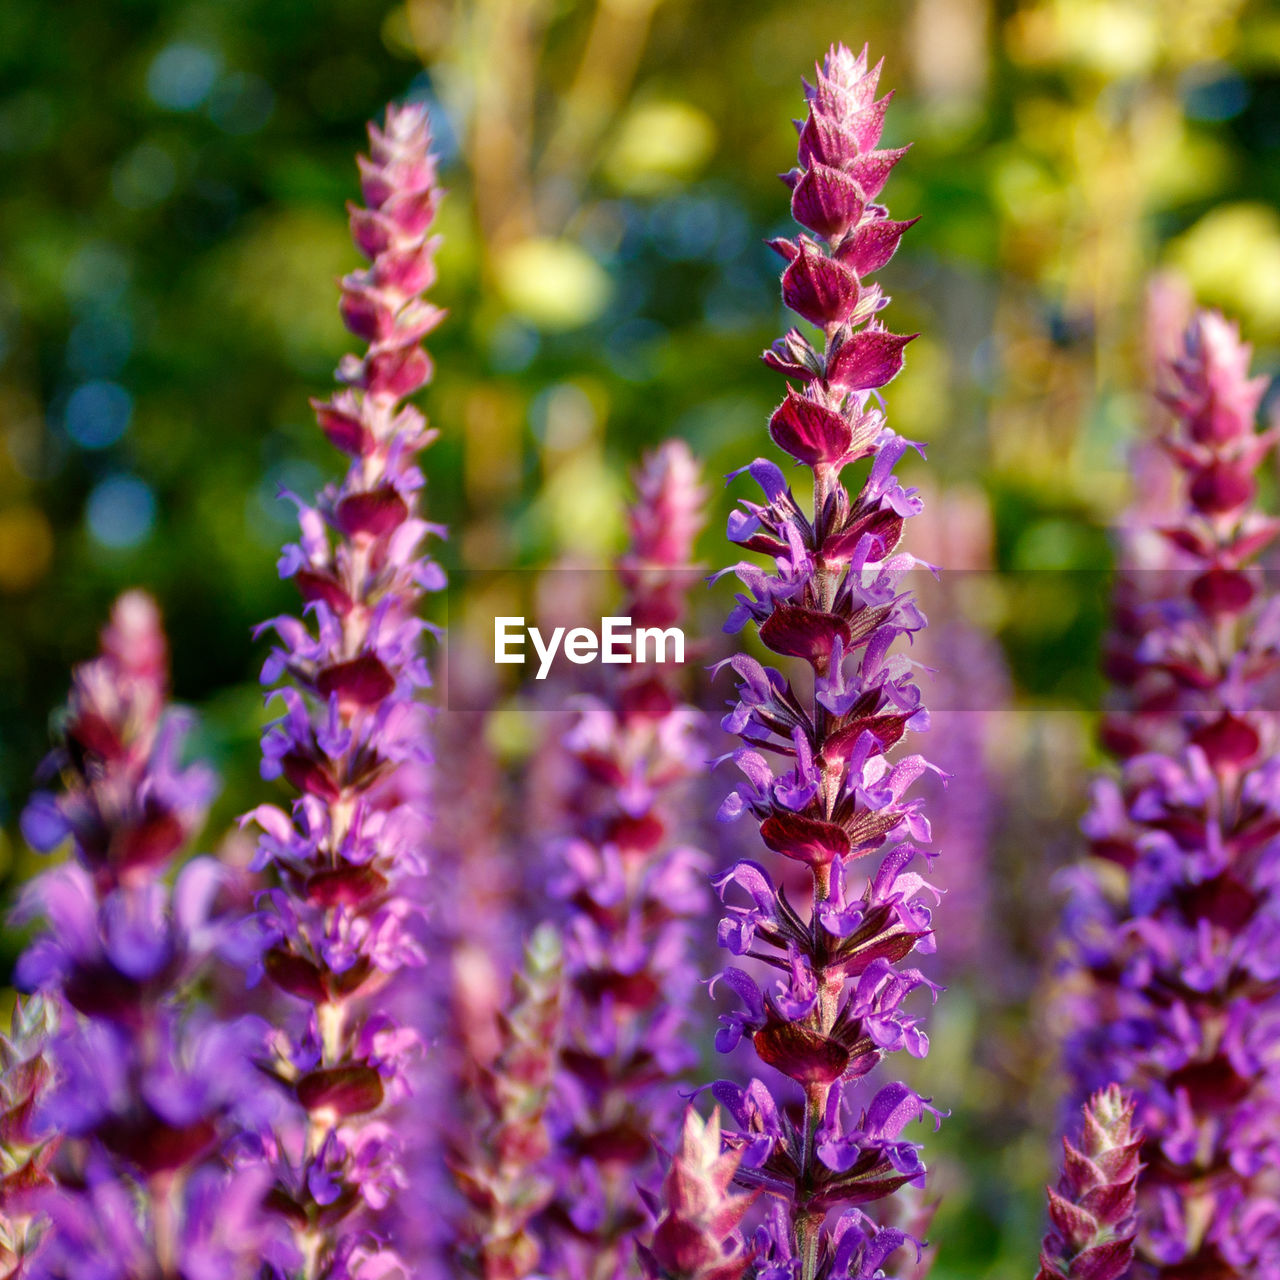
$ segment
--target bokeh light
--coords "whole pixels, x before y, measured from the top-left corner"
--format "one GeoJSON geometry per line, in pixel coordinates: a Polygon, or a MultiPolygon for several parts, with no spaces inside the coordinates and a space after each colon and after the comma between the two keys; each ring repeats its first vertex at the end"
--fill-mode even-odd
{"type": "Polygon", "coordinates": [[[69,437],[82,448],[93,450],[103,449],[117,443],[127,430],[133,412],[133,401],[128,391],[117,383],[106,381],[93,381],[78,386],[68,397],[64,414],[64,427],[69,437]]]}
{"type": "Polygon", "coordinates": [[[85,517],[90,534],[100,545],[111,550],[130,549],[141,545],[151,534],[156,514],[156,500],[151,488],[136,475],[114,474],[103,479],[94,487],[87,502],[85,517]]]}

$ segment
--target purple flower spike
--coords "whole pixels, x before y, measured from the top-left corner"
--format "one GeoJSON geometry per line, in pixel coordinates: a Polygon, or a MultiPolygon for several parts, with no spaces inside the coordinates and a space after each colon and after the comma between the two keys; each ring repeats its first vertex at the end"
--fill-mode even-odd
{"type": "Polygon", "coordinates": [[[274,870],[276,886],[260,895],[258,921],[267,941],[261,966],[284,997],[268,1070],[299,1104],[304,1142],[273,1139],[276,1203],[317,1276],[393,1275],[397,1264],[378,1217],[403,1179],[397,1135],[385,1122],[384,1108],[405,1092],[418,1037],[379,1008],[375,998],[400,972],[424,963],[422,924],[409,881],[425,872],[427,709],[417,698],[429,681],[416,612],[424,592],[440,588],[443,577],[422,546],[435,529],[418,512],[423,479],[414,458],[434,438],[419,410],[403,401],[430,380],[432,365],[420,343],[444,315],[420,296],[435,278],[432,223],[440,196],[426,111],[412,105],[388,108],[384,127],[370,126],[370,156],[359,161],[365,206],[349,210],[353,237],[369,264],[342,279],[341,312],[350,331],[368,344],[364,354],[344,356],[337,374],[346,387],[315,407],[321,430],[352,459],[345,478],[300,507],[300,540],[285,549],[280,569],[301,591],[304,618],[285,616],[269,622],[279,641],[264,666],[263,683],[288,682],[272,694],[284,711],[263,737],[263,776],[283,776],[299,793],[289,813],[265,804],[248,816],[260,827],[259,863],[274,870]]]}
{"type": "Polygon", "coordinates": [[[1064,1137],[1064,1161],[1057,1189],[1048,1189],[1051,1228],[1044,1240],[1037,1280],[1120,1280],[1132,1267],[1137,1229],[1136,1198],[1142,1137],[1133,1124],[1134,1104],[1115,1084],[1093,1096],[1083,1109],[1083,1125],[1078,1147],[1064,1137]]]}
{"type": "MultiPolygon", "coordinates": [[[[30,1184],[24,1202],[49,1225],[23,1272],[36,1280],[213,1274],[233,1280],[257,1276],[263,1258],[294,1258],[264,1207],[265,1181],[228,1170],[223,1157],[234,1136],[261,1123],[264,1087],[252,1061],[266,1030],[254,1017],[223,1023],[191,1001],[195,985],[212,975],[217,957],[240,953],[248,945],[243,922],[222,911],[223,870],[208,858],[189,860],[170,886],[169,875],[203,817],[213,786],[206,769],[176,765],[184,722],[167,708],[167,648],[154,603],[135,591],[117,601],[97,659],[76,669],[63,742],[45,767],[60,772],[62,791],[36,795],[24,818],[24,829],[48,846],[69,836],[75,861],[50,869],[27,886],[17,918],[41,917],[48,925],[17,962],[18,983],[41,994],[58,1015],[43,1050],[52,1074],[6,1118],[6,1166],[40,1133],[57,1132],[63,1140],[45,1181],[45,1156],[15,1167],[14,1177],[30,1184]],[[215,1225],[210,1219],[213,1202],[226,1204],[215,1225]]],[[[39,1057],[25,1062],[32,1088],[39,1082],[39,1057]]]]}
{"type": "Polygon", "coordinates": [[[1108,722],[1108,741],[1121,764],[1118,778],[1100,778],[1083,825],[1093,858],[1073,873],[1065,922],[1069,978],[1065,985],[1066,1057],[1078,1097],[1115,1080],[1132,1093],[1144,1137],[1135,1274],[1145,1277],[1264,1277],[1280,1275],[1280,1217],[1275,1211],[1280,1143],[1280,1084],[1275,1061],[1280,946],[1276,678],[1280,639],[1280,604],[1255,563],[1280,526],[1253,506],[1254,480],[1277,434],[1255,426],[1262,382],[1248,376],[1249,350],[1221,315],[1200,312],[1190,323],[1181,350],[1160,369],[1160,397],[1166,407],[1159,440],[1182,476],[1180,507],[1156,527],[1173,554],[1162,571],[1122,599],[1123,677],[1124,702],[1108,722]]]}
{"type": "MultiPolygon", "coordinates": [[[[634,1266],[633,1233],[642,1220],[635,1187],[656,1191],[660,1177],[653,1145],[675,1143],[681,1102],[674,1083],[693,1063],[684,1034],[697,976],[690,959],[690,922],[705,907],[706,856],[678,840],[680,783],[703,769],[707,751],[699,738],[700,719],[664,666],[635,666],[605,698],[580,698],[563,744],[576,766],[573,834],[552,846],[553,890],[562,901],[567,981],[565,1042],[548,1119],[554,1139],[556,1195],[539,1222],[555,1267],[573,1275],[611,1276],[634,1266]]],[[[683,441],[668,441],[647,458],[635,477],[630,546],[617,567],[627,597],[621,611],[636,627],[667,627],[681,623],[694,575],[690,569],[694,540],[703,523],[703,492],[694,458],[683,441]]]]}
{"type": "Polygon", "coordinates": [[[901,747],[908,732],[928,727],[910,662],[893,647],[925,626],[905,576],[918,562],[898,549],[905,521],[922,508],[917,492],[902,487],[892,472],[908,446],[886,424],[880,391],[901,370],[907,338],[889,333],[877,318],[887,300],[866,275],[888,262],[907,224],[891,222],[876,198],[903,151],[878,149],[887,97],[876,99],[879,67],[839,45],[831,49],[806,93],[810,110],[800,132],[799,167],[787,175],[795,217],[814,234],[772,243],[785,262],[782,299],[823,334],[820,347],[794,329],[765,353],[765,363],[794,381],[768,424],[772,440],[813,474],[813,500],[802,505],[776,466],[759,460],[746,469],[765,492],[730,523],[730,538],[744,551],[772,558],[770,570],[745,560],[732,569],[746,588],[725,629],[732,634],[752,620],[766,649],[811,669],[795,678],[741,655],[724,664],[738,679],[724,727],[743,740],[731,757],[745,779],[720,807],[723,821],[751,814],[766,848],[810,868],[813,899],[798,910],[759,863],[744,861],[716,881],[725,907],[718,940],[729,952],[768,967],[765,979],[732,965],[721,974],[727,1004],[716,1046],[728,1052],[747,1039],[759,1060],[795,1083],[712,1086],[728,1117],[724,1149],[739,1159],[735,1181],[774,1198],[774,1211],[757,1235],[748,1271],[758,1280],[810,1280],[881,1276],[886,1259],[913,1241],[898,1227],[878,1226],[858,1208],[924,1182],[925,1167],[905,1128],[934,1108],[901,1083],[861,1084],[887,1052],[927,1053],[920,1017],[937,988],[906,958],[934,950],[928,884],[912,866],[930,830],[911,786],[932,765],[901,747]],[[851,493],[841,481],[842,469],[864,458],[871,461],[861,488],[851,493]]]}

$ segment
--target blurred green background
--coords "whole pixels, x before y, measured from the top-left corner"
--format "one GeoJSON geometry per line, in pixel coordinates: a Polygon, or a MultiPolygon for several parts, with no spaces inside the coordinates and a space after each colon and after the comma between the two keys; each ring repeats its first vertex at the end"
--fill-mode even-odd
{"type": "MultiPolygon", "coordinates": [[[[1144,423],[1142,320],[1145,280],[1158,265],[1182,271],[1203,300],[1230,309],[1271,369],[1280,343],[1280,7],[1229,0],[750,0],[408,0],[60,0],[8,0],[0,9],[0,761],[0,862],[8,894],[32,870],[15,825],[72,663],[90,655],[111,598],[126,584],[145,584],[160,598],[174,642],[176,695],[202,710],[201,743],[227,780],[222,823],[254,795],[260,703],[251,625],[293,603],[273,566],[294,514],[276,490],[312,491],[338,464],[307,411],[345,349],[333,278],[355,264],[344,221],[363,124],[388,98],[412,95],[434,105],[448,196],[437,299],[453,313],[432,344],[439,376],[424,402],[443,437],[428,456],[430,515],[454,529],[443,561],[477,568],[605,563],[620,542],[625,471],[645,446],[683,434],[716,476],[765,451],[764,423],[780,387],[755,356],[783,327],[775,261],[761,240],[787,227],[787,195],[774,176],[792,163],[800,77],[834,38],[887,58],[883,85],[898,90],[886,140],[916,144],[885,193],[895,217],[924,216],[881,281],[893,296],[892,328],[922,333],[888,399],[897,430],[930,444],[929,488],[987,502],[992,532],[969,565],[1008,574],[977,611],[1008,657],[1015,698],[996,751],[1008,787],[1003,835],[1034,929],[1052,918],[1047,868],[1069,856],[1102,688],[1095,659],[1106,606],[1107,528],[1125,505],[1124,451],[1144,423]]],[[[943,1132],[944,1246],[935,1276],[975,1277],[1028,1271],[1053,1106],[1024,1000],[994,1011],[961,989],[934,1030],[937,1077],[965,1101],[943,1132]]],[[[721,495],[703,558],[723,562],[721,495]]]]}

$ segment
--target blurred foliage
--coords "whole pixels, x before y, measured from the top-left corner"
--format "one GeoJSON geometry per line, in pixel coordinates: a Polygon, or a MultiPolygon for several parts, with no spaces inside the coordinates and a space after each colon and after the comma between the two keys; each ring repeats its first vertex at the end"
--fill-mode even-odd
{"type": "MultiPolygon", "coordinates": [[[[1089,719],[1102,693],[1094,661],[1106,606],[1107,525],[1125,501],[1124,450],[1143,420],[1140,342],[1143,279],[1161,261],[1183,269],[1204,299],[1238,313],[1267,367],[1280,349],[1280,9],[1241,0],[772,0],[406,0],[7,0],[0,20],[0,582],[0,829],[0,860],[13,886],[31,870],[15,821],[73,662],[88,656],[111,597],[135,582],[159,595],[173,638],[177,695],[202,709],[202,741],[227,783],[215,832],[256,793],[258,621],[292,604],[273,567],[294,515],[279,489],[308,493],[338,465],[307,412],[345,347],[332,279],[356,263],[343,224],[363,124],[389,98],[408,94],[433,103],[448,186],[438,300],[453,312],[433,344],[439,375],[425,402],[443,437],[428,457],[431,514],[453,528],[445,563],[483,567],[603,562],[618,545],[624,471],[646,445],[684,434],[715,476],[759,454],[778,382],[754,357],[784,326],[768,237],[788,226],[786,194],[773,176],[791,163],[799,76],[832,39],[871,44],[897,94],[887,142],[916,141],[887,192],[895,216],[925,218],[884,276],[896,329],[923,333],[889,399],[895,426],[930,445],[930,483],[985,487],[994,514],[996,567],[1006,573],[990,610],[1029,716],[1010,719],[1018,849],[1068,850],[1089,719]]],[[[1048,1117],[1034,1064],[992,1068],[990,1044],[1009,1046],[1016,1032],[978,1024],[933,1078],[967,1083],[964,1113],[943,1130],[956,1187],[936,1276],[985,1276],[1029,1266],[1048,1117]]],[[[704,556],[723,560],[719,496],[704,556]]]]}

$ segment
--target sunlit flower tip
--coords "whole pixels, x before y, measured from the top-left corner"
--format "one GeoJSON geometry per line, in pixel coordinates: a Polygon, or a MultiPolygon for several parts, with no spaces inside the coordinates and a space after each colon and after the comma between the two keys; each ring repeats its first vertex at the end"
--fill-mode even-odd
{"type": "Polygon", "coordinates": [[[757,1195],[733,1192],[733,1178],[742,1160],[742,1152],[723,1151],[718,1108],[704,1122],[692,1106],[686,1111],[679,1146],[672,1159],[663,1184],[662,1211],[649,1246],[640,1245],[639,1254],[642,1267],[649,1280],[736,1280],[745,1273],[753,1258],[739,1227],[757,1195]]]}
{"type": "Polygon", "coordinates": [[[1266,376],[1249,377],[1252,348],[1241,340],[1238,326],[1214,310],[1197,313],[1185,332],[1182,349],[1168,364],[1165,385],[1160,388],[1159,397],[1183,422],[1191,443],[1218,446],[1253,435],[1257,413],[1269,381],[1266,376]]]}
{"type": "Polygon", "coordinates": [[[1083,1110],[1083,1122],[1077,1145],[1063,1138],[1064,1160],[1058,1186],[1048,1190],[1051,1229],[1044,1239],[1038,1280],[1118,1280],[1132,1268],[1137,1230],[1136,1187],[1142,1165],[1140,1159],[1142,1136],[1134,1124],[1135,1103],[1114,1084],[1093,1096],[1083,1110]]]}
{"type": "Polygon", "coordinates": [[[16,1000],[8,1035],[0,1035],[0,1246],[0,1275],[22,1275],[22,1261],[38,1239],[41,1223],[34,1194],[52,1185],[50,1168],[61,1139],[41,1121],[41,1113],[53,1079],[53,1065],[48,1054],[48,1043],[57,1023],[53,1005],[40,996],[16,1000]]]}
{"type": "Polygon", "coordinates": [[[435,282],[435,240],[430,233],[440,199],[428,115],[419,105],[390,110],[385,129],[370,126],[371,149],[369,157],[359,157],[365,208],[350,207],[352,237],[371,264],[344,277],[341,311],[348,330],[371,345],[365,357],[347,356],[339,368],[340,381],[365,390],[382,410],[418,390],[432,377],[432,364],[419,343],[443,320],[445,312],[419,296],[435,282]]]}
{"type": "Polygon", "coordinates": [[[169,661],[168,645],[162,626],[159,610],[154,600],[142,590],[129,590],[119,597],[113,606],[109,622],[102,635],[102,648],[104,657],[132,679],[147,687],[163,692],[167,685],[169,661]]]}
{"type": "MultiPolygon", "coordinates": [[[[877,324],[859,333],[888,301],[865,277],[884,267],[895,253],[903,234],[916,220],[894,221],[876,200],[892,170],[907,149],[876,150],[891,94],[875,100],[879,66],[868,72],[864,53],[855,58],[844,46],[836,46],[819,71],[816,87],[807,87],[809,114],[800,131],[799,166],[784,178],[792,189],[792,216],[826,245],[806,235],[770,242],[787,264],[781,281],[785,306],[827,333],[828,345],[823,358],[796,332],[765,354],[766,364],[808,383],[820,378],[836,392],[863,391],[883,387],[901,370],[907,337],[889,334],[877,324]]],[[[828,445],[818,460],[828,462],[844,459],[828,445]]],[[[812,466],[811,456],[795,453],[796,459],[812,466]]],[[[838,410],[840,406],[818,395],[819,402],[838,410]]],[[[791,446],[780,438],[777,442],[790,452],[791,446]]]]}

